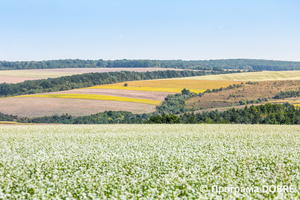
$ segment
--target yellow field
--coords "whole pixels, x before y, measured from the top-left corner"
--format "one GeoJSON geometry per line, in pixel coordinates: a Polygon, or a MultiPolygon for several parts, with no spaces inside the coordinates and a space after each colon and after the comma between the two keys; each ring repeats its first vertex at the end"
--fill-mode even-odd
{"type": "Polygon", "coordinates": [[[86,99],[101,100],[116,101],[120,101],[131,102],[147,104],[154,105],[158,105],[162,102],[161,101],[145,99],[132,98],[124,97],[112,96],[104,95],[86,94],[45,94],[41,95],[29,95],[15,96],[18,97],[32,97],[51,98],[59,98],[78,99],[86,99]]]}
{"type": "Polygon", "coordinates": [[[222,87],[226,87],[232,84],[237,84],[241,82],[233,81],[222,81],[200,80],[188,80],[168,79],[165,79],[161,80],[154,80],[138,81],[134,81],[126,82],[128,85],[126,88],[124,85],[125,81],[121,83],[102,85],[90,87],[87,89],[112,89],[133,90],[146,91],[167,92],[180,93],[184,88],[188,89],[192,92],[199,93],[199,92],[203,92],[208,89],[216,89],[222,87]]]}
{"type": "Polygon", "coordinates": [[[241,73],[231,74],[213,75],[201,76],[191,77],[179,78],[176,80],[215,80],[230,81],[228,80],[235,81],[257,81],[278,80],[300,80],[300,71],[264,71],[263,72],[259,72],[241,73]]]}
{"type": "Polygon", "coordinates": [[[299,99],[295,99],[291,100],[290,99],[286,100],[282,100],[284,99],[280,100],[270,101],[270,103],[286,103],[286,102],[298,107],[300,106],[300,100],[299,99]]]}
{"type": "MultiPolygon", "coordinates": [[[[184,88],[168,88],[150,87],[133,87],[127,86],[129,87],[117,86],[112,86],[106,85],[101,87],[95,86],[87,89],[110,89],[127,90],[145,91],[162,92],[179,93],[181,93],[181,90],[184,88]]],[[[191,91],[197,93],[206,91],[204,90],[199,90],[191,89],[191,91]]]]}
{"type": "Polygon", "coordinates": [[[20,124],[20,123],[12,121],[0,121],[0,124],[20,124]]]}
{"type": "Polygon", "coordinates": [[[273,103],[277,103],[288,102],[296,104],[300,104],[300,100],[298,99],[280,99],[271,101],[269,102],[273,103]]]}
{"type": "Polygon", "coordinates": [[[13,121],[0,121],[0,125],[35,125],[35,123],[21,123],[13,121]]]}

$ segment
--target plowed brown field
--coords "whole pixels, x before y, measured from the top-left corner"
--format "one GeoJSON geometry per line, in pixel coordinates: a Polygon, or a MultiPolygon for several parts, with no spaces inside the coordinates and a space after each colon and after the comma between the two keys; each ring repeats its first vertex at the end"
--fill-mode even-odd
{"type": "Polygon", "coordinates": [[[75,89],[73,90],[63,91],[47,93],[41,93],[44,94],[88,94],[105,95],[122,97],[137,98],[141,99],[145,99],[154,100],[163,101],[168,94],[176,94],[174,93],[162,92],[142,91],[128,90],[108,89],[75,89]]]}
{"type": "Polygon", "coordinates": [[[81,99],[71,99],[49,98],[41,98],[21,97],[17,98],[11,97],[13,98],[0,98],[0,112],[7,114],[11,114],[26,117],[31,117],[50,116],[54,114],[59,114],[67,113],[76,116],[80,116],[94,114],[101,112],[112,110],[113,111],[129,111],[135,113],[147,113],[155,111],[155,105],[151,105],[145,104],[128,102],[116,101],[95,100],[81,99]]]}

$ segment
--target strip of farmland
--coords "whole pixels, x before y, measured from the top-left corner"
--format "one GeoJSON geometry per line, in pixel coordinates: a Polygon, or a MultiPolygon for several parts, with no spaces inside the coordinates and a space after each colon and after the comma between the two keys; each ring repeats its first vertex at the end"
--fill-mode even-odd
{"type": "Polygon", "coordinates": [[[144,99],[132,98],[125,97],[111,96],[104,95],[86,94],[47,94],[41,95],[41,94],[39,95],[28,95],[16,96],[16,98],[21,97],[30,97],[49,98],[58,98],[77,99],[87,99],[98,100],[117,101],[131,102],[140,103],[154,105],[158,105],[162,102],[160,101],[144,99]]]}
{"type": "Polygon", "coordinates": [[[97,113],[107,111],[127,111],[131,112],[135,114],[150,113],[155,111],[155,105],[140,103],[117,101],[96,100],[84,99],[77,99],[55,98],[22,97],[18,98],[14,97],[12,98],[0,98],[0,112],[7,114],[17,115],[21,117],[34,117],[51,116],[55,114],[60,115],[66,113],[70,114],[74,116],[83,116],[97,113]]]}
{"type": "Polygon", "coordinates": [[[222,87],[226,87],[232,84],[236,84],[241,82],[233,81],[220,81],[198,80],[189,80],[167,79],[160,79],[158,80],[133,81],[113,84],[102,85],[90,87],[87,89],[110,89],[127,90],[148,91],[165,92],[180,93],[184,88],[188,89],[192,92],[199,93],[199,92],[203,92],[208,89],[213,89],[222,87]],[[128,86],[124,86],[125,84],[127,82],[128,86]]]}
{"type": "Polygon", "coordinates": [[[73,89],[75,90],[59,91],[60,92],[42,93],[43,94],[85,94],[104,95],[113,96],[124,97],[153,100],[162,101],[169,95],[167,94],[174,94],[176,93],[164,92],[142,91],[113,89],[73,89]]]}
{"type": "Polygon", "coordinates": [[[212,80],[229,81],[227,80],[236,81],[262,81],[283,80],[299,80],[300,78],[300,71],[264,71],[262,72],[254,72],[244,73],[226,74],[216,75],[198,76],[181,78],[177,78],[175,79],[182,80],[212,80]]]}
{"type": "Polygon", "coordinates": [[[92,73],[118,72],[122,71],[141,72],[145,72],[173,70],[181,71],[185,69],[162,68],[62,68],[60,69],[41,69],[19,70],[0,70],[0,83],[17,83],[22,82],[28,80],[35,80],[51,78],[55,78],[63,76],[69,76],[77,74],[92,73]]]}

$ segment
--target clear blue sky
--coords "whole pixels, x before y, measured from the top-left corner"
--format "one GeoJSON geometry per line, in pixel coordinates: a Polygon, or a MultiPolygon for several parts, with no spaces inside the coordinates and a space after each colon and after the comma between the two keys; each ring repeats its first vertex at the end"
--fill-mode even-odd
{"type": "Polygon", "coordinates": [[[246,58],[300,61],[300,0],[175,0],[27,0],[0,0],[0,60],[15,61],[62,59],[158,59],[206,60],[211,59],[246,58]]]}

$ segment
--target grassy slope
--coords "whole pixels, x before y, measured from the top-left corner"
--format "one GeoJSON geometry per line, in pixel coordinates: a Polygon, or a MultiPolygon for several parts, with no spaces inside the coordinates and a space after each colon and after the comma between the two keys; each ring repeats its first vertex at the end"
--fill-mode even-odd
{"type": "Polygon", "coordinates": [[[201,107],[205,109],[209,109],[213,107],[215,108],[222,107],[226,107],[234,105],[239,105],[239,101],[244,100],[256,100],[259,98],[263,98],[267,97],[271,98],[275,96],[278,92],[282,91],[291,90],[297,90],[300,86],[300,81],[269,81],[257,82],[259,83],[254,85],[252,84],[243,84],[243,87],[229,90],[225,90],[215,93],[207,93],[201,97],[195,97],[190,99],[186,101],[187,108],[193,108],[191,107],[199,108],[201,107]]]}
{"type": "Polygon", "coordinates": [[[300,71],[262,71],[264,72],[259,72],[241,73],[233,74],[213,75],[202,76],[192,77],[181,78],[178,80],[212,80],[233,81],[257,81],[278,80],[300,80],[300,71]]]}
{"type": "Polygon", "coordinates": [[[142,197],[146,199],[169,199],[182,198],[193,199],[218,198],[233,199],[239,197],[247,199],[265,199],[269,198],[290,199],[297,199],[300,193],[297,189],[295,193],[288,193],[238,192],[237,194],[225,192],[220,194],[212,191],[212,186],[255,187],[278,185],[298,186],[300,182],[299,156],[300,152],[300,134],[298,126],[253,125],[249,126],[241,125],[129,125],[57,126],[0,126],[0,158],[1,162],[0,171],[5,171],[1,176],[1,185],[5,187],[1,195],[15,195],[20,199],[28,193],[27,198],[71,198],[80,199],[87,195],[91,198],[126,199],[132,199],[142,197]],[[201,186],[207,186],[207,190],[202,190],[201,186]]]}

